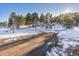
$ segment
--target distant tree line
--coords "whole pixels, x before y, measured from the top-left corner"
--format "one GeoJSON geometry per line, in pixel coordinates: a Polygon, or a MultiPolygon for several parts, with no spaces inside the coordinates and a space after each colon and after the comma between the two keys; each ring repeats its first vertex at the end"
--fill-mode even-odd
{"type": "Polygon", "coordinates": [[[47,28],[51,28],[52,25],[50,24],[54,23],[58,23],[62,25],[67,28],[70,28],[74,26],[79,26],[79,12],[69,13],[64,14],[60,14],[59,16],[52,17],[52,14],[51,13],[43,14],[43,13],[40,15],[39,16],[37,12],[32,13],[28,13],[24,16],[22,15],[18,15],[14,12],[13,11],[10,15],[8,22],[4,22],[0,22],[0,26],[3,26],[1,25],[5,26],[6,24],[7,23],[9,28],[10,27],[14,27],[18,28],[23,25],[29,25],[27,26],[32,25],[30,26],[35,27],[39,25],[44,26],[47,28]]]}
{"type": "Polygon", "coordinates": [[[70,28],[74,26],[79,26],[79,13],[77,12],[73,13],[62,14],[56,17],[55,16],[54,22],[61,24],[65,27],[68,28],[70,28]]]}
{"type": "Polygon", "coordinates": [[[0,23],[0,27],[7,27],[8,23],[7,25],[7,21],[1,21],[0,23]]]}
{"type": "Polygon", "coordinates": [[[19,28],[19,26],[26,25],[32,25],[32,27],[35,27],[42,23],[43,25],[43,23],[46,24],[51,22],[52,18],[52,14],[48,13],[46,15],[42,14],[39,16],[38,13],[35,12],[31,14],[32,13],[28,13],[26,16],[20,15],[18,15],[14,12],[13,11],[10,15],[9,19],[8,24],[9,27],[13,27],[13,25],[17,28],[19,28]]]}

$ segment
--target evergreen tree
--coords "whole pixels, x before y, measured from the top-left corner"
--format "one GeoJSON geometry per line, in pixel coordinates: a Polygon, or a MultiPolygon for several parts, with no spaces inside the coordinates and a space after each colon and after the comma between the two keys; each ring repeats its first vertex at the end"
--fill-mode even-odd
{"type": "Polygon", "coordinates": [[[9,18],[8,27],[11,27],[13,24],[12,20],[13,19],[9,18]]]}
{"type": "Polygon", "coordinates": [[[16,28],[18,28],[23,25],[25,25],[25,20],[23,16],[21,15],[17,15],[16,18],[15,22],[16,24],[16,28]]]}
{"type": "Polygon", "coordinates": [[[15,26],[16,14],[17,13],[13,12],[10,14],[9,22],[9,26],[12,27],[13,33],[15,32],[15,26]],[[11,23],[10,24],[10,22],[11,22],[11,23]]]}
{"type": "Polygon", "coordinates": [[[47,13],[45,17],[46,28],[51,28],[51,26],[52,14],[48,13],[47,13]]]}
{"type": "Polygon", "coordinates": [[[79,12],[75,13],[75,17],[74,18],[76,23],[75,24],[77,27],[79,24],[79,13],[77,13],[79,12]]]}
{"type": "Polygon", "coordinates": [[[38,23],[39,17],[38,18],[38,13],[34,12],[32,15],[33,18],[32,19],[33,28],[34,26],[35,28],[38,23]]]}
{"type": "Polygon", "coordinates": [[[44,22],[45,18],[44,14],[42,13],[39,20],[40,22],[44,22]]]}
{"type": "Polygon", "coordinates": [[[26,22],[24,23],[27,25],[32,24],[32,16],[29,12],[25,17],[26,22]]]}

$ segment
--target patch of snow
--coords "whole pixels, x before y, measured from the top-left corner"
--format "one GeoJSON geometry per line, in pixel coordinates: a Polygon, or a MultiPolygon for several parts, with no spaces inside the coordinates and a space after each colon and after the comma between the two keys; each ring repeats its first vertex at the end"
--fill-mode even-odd
{"type": "Polygon", "coordinates": [[[27,26],[23,25],[18,28],[28,28],[30,26],[26,25],[27,26]]]}
{"type": "Polygon", "coordinates": [[[24,28],[16,29],[14,34],[13,32],[12,34],[12,30],[9,28],[1,28],[0,31],[0,36],[5,38],[9,38],[13,37],[24,36],[33,35],[43,32],[39,30],[34,28],[24,28]]]}
{"type": "Polygon", "coordinates": [[[46,43],[49,45],[50,45],[53,43],[51,42],[46,43]]]}
{"type": "Polygon", "coordinates": [[[52,26],[52,28],[49,28],[47,29],[44,27],[39,26],[35,28],[43,32],[55,32],[60,31],[65,29],[62,25],[58,24],[53,24],[55,25],[51,24],[52,26]]]}
{"type": "Polygon", "coordinates": [[[79,31],[79,27],[74,27],[74,30],[79,31]]]}
{"type": "MultiPolygon", "coordinates": [[[[50,55],[55,56],[59,55],[64,56],[64,55],[67,56],[66,49],[68,49],[70,47],[74,47],[78,45],[79,45],[79,27],[75,27],[71,29],[66,29],[63,31],[59,31],[58,38],[59,36],[59,42],[57,44],[58,46],[56,46],[52,47],[50,54],[50,55]],[[60,47],[61,45],[63,47],[60,47]],[[60,46],[59,46],[59,45],[60,45],[60,46]]],[[[48,52],[49,52],[49,51],[48,50],[48,52]]],[[[48,55],[48,54],[47,53],[47,55],[48,55]]]]}
{"type": "Polygon", "coordinates": [[[59,32],[58,36],[60,36],[64,38],[67,38],[70,39],[68,38],[72,39],[79,40],[79,31],[73,30],[75,29],[71,29],[69,30],[68,28],[67,30],[59,32]]]}
{"type": "Polygon", "coordinates": [[[48,51],[46,52],[47,56],[52,56],[52,54],[48,51]]]}

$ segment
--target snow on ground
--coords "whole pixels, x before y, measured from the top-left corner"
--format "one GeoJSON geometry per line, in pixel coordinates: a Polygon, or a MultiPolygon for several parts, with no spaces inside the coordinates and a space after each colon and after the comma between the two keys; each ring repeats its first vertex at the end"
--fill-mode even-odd
{"type": "Polygon", "coordinates": [[[74,29],[68,29],[64,31],[59,32],[59,34],[58,35],[64,38],[68,38],[72,39],[79,40],[79,33],[78,29],[79,31],[78,27],[77,29],[73,28],[74,29]]]}
{"type": "Polygon", "coordinates": [[[54,24],[54,26],[52,23],[52,28],[47,29],[44,27],[40,27],[42,26],[37,27],[37,29],[43,32],[53,32],[60,31],[65,29],[62,25],[58,24],[54,24]]]}
{"type": "Polygon", "coordinates": [[[79,45],[79,27],[74,27],[74,28],[63,30],[65,31],[60,31],[58,35],[59,39],[59,42],[57,44],[59,45],[57,46],[52,47],[51,51],[50,52],[48,51],[45,53],[49,56],[52,56],[50,55],[54,56],[58,56],[59,55],[64,56],[65,55],[66,56],[67,55],[66,50],[70,47],[74,47],[78,45],[79,45]]]}
{"type": "MultiPolygon", "coordinates": [[[[15,29],[15,33],[12,33],[12,31],[11,28],[2,28],[0,29],[0,36],[1,38],[0,38],[0,42],[4,42],[5,43],[11,42],[16,40],[18,40],[18,37],[20,37],[20,36],[31,36],[31,35],[35,35],[35,34],[42,33],[42,32],[54,32],[54,30],[56,30],[56,28],[58,28],[58,30],[61,30],[62,28],[59,24],[56,24],[55,26],[52,26],[52,28],[51,29],[47,29],[44,27],[39,26],[35,28],[28,28],[28,26],[20,26],[20,28],[19,29],[15,29]],[[5,40],[2,40],[2,39],[9,38],[5,40]],[[57,27],[58,26],[58,27],[57,27]],[[2,41],[1,40],[2,40],[2,41]]],[[[0,43],[1,44],[1,43],[0,43]]],[[[3,44],[3,43],[2,44],[3,44]]]]}
{"type": "Polygon", "coordinates": [[[23,36],[24,39],[24,36],[27,37],[34,35],[35,35],[42,32],[43,31],[41,31],[37,29],[33,28],[21,27],[23,28],[16,29],[14,34],[13,32],[12,34],[12,30],[9,28],[1,28],[0,31],[0,45],[7,43],[8,43],[18,40],[23,39],[21,37],[23,36]]]}
{"type": "MultiPolygon", "coordinates": [[[[35,28],[28,28],[24,26],[23,25],[20,29],[16,29],[15,33],[13,34],[11,29],[9,28],[1,28],[0,31],[0,37],[4,36],[5,37],[9,37],[7,38],[11,37],[24,36],[37,34],[43,32],[58,32],[59,31],[58,35],[59,41],[57,44],[60,46],[56,46],[52,47],[51,52],[47,51],[46,53],[48,56],[52,56],[50,55],[54,56],[63,55],[61,56],[66,55],[68,54],[64,52],[67,51],[65,50],[71,46],[74,46],[79,45],[79,27],[75,27],[70,29],[66,29],[62,26],[58,24],[55,24],[54,27],[53,25],[51,29],[47,29],[44,27],[39,26],[35,28]],[[61,46],[63,47],[60,47],[61,46]]],[[[11,42],[9,41],[13,40],[15,39],[11,39],[4,42],[11,42]]]]}
{"type": "Polygon", "coordinates": [[[12,30],[9,28],[3,28],[1,29],[0,30],[0,35],[1,37],[5,37],[9,38],[10,37],[23,36],[28,35],[32,35],[37,34],[42,32],[34,28],[24,28],[16,29],[14,34],[13,32],[12,34],[12,30]]]}
{"type": "MultiPolygon", "coordinates": [[[[24,34],[22,33],[26,34],[25,33],[28,35],[39,34],[37,33],[44,32],[53,32],[55,30],[60,30],[64,29],[61,25],[57,24],[54,25],[56,26],[52,26],[52,29],[47,29],[44,27],[39,26],[35,28],[28,28],[28,26],[20,26],[20,29],[16,29],[14,34],[17,33],[24,34]]],[[[12,35],[13,34],[11,28],[0,28],[0,35],[12,35]]]]}

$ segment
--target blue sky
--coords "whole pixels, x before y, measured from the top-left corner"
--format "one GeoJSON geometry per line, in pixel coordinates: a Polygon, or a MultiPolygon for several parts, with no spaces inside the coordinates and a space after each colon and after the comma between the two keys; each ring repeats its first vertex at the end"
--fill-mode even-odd
{"type": "Polygon", "coordinates": [[[48,12],[52,13],[53,15],[57,15],[61,13],[67,11],[65,10],[69,11],[73,11],[78,12],[79,10],[79,4],[75,3],[77,4],[72,4],[62,3],[64,4],[60,3],[0,3],[0,21],[8,20],[9,16],[11,12],[16,12],[16,14],[18,14],[22,15],[20,14],[25,15],[29,12],[31,13],[35,12],[38,12],[39,15],[42,13],[46,14],[48,12]]]}

